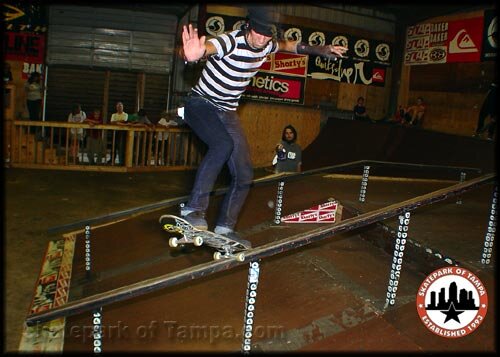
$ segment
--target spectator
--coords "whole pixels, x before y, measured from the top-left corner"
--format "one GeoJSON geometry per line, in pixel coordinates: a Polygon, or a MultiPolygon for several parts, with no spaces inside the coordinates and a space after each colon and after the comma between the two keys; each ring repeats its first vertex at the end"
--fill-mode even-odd
{"type": "MultiPolygon", "coordinates": [[[[169,162],[168,157],[169,153],[172,153],[172,148],[175,143],[171,142],[170,145],[170,151],[167,145],[167,140],[169,136],[169,132],[159,131],[157,134],[158,143],[159,147],[158,153],[159,157],[159,164],[165,164],[169,162]]],[[[178,122],[170,118],[168,118],[168,114],[164,111],[160,120],[158,121],[157,126],[167,128],[180,126],[178,122]]]]}
{"type": "MultiPolygon", "coordinates": [[[[115,130],[114,132],[116,136],[116,150],[118,154],[118,158],[120,165],[124,165],[125,153],[125,140],[127,132],[120,130],[115,130]]],[[[111,118],[110,123],[120,125],[127,124],[128,120],[128,114],[124,111],[124,107],[122,102],[116,102],[116,112],[112,114],[111,118]]],[[[113,157],[111,159],[111,163],[114,164],[114,153],[112,153],[113,157]]]]}
{"type": "MultiPolygon", "coordinates": [[[[80,148],[83,148],[84,130],[83,128],[70,128],[71,137],[70,142],[70,152],[72,157],[76,160],[78,160],[78,156],[80,152],[80,148]]],[[[68,123],[83,123],[86,119],[86,113],[81,110],[80,104],[74,104],[71,112],[68,116],[68,123]]]]}
{"type": "Polygon", "coordinates": [[[496,93],[497,85],[494,81],[490,86],[490,88],[480,110],[475,133],[474,136],[477,137],[486,131],[488,132],[488,140],[493,140],[497,123],[497,114],[496,93]],[[485,119],[489,116],[491,121],[486,125],[484,125],[485,119]]]}
{"type": "Polygon", "coordinates": [[[365,101],[363,97],[359,97],[357,100],[357,104],[354,106],[353,111],[353,118],[357,120],[369,120],[369,118],[367,114],[366,109],[364,102],[365,101]]]}
{"type": "Polygon", "coordinates": [[[33,72],[25,84],[25,89],[27,105],[28,110],[29,114],[29,120],[36,121],[40,121],[40,116],[42,100],[42,94],[41,75],[37,72],[33,72]]]}
{"type": "Polygon", "coordinates": [[[283,130],[281,143],[277,144],[275,149],[276,153],[275,159],[273,161],[273,165],[276,165],[276,173],[289,172],[301,172],[302,156],[302,151],[300,146],[296,142],[297,138],[297,134],[296,129],[291,125],[287,125],[283,130]]]}
{"type": "MultiPolygon", "coordinates": [[[[90,165],[102,164],[102,159],[105,154],[105,149],[101,129],[89,129],[87,137],[87,153],[90,165]],[[97,161],[95,160],[97,155],[97,161]]],[[[103,124],[103,120],[100,108],[95,108],[93,112],[89,115],[85,121],[87,123],[91,126],[103,124]]]]}
{"type": "Polygon", "coordinates": [[[144,109],[140,109],[137,113],[129,115],[127,121],[129,123],[134,124],[138,124],[142,126],[146,125],[147,126],[153,126],[152,122],[149,119],[145,110],[144,109]]]}
{"type": "Polygon", "coordinates": [[[4,69],[3,76],[4,84],[8,84],[12,82],[13,80],[11,68],[10,64],[7,62],[5,62],[4,65],[4,69]]]}
{"type": "MultiPolygon", "coordinates": [[[[34,121],[39,121],[41,120],[40,116],[42,103],[42,92],[41,77],[40,73],[36,72],[32,72],[29,78],[25,84],[26,102],[29,114],[29,120],[34,121]]],[[[29,131],[31,134],[35,134],[38,141],[42,138],[42,128],[37,126],[38,127],[31,127],[29,131]]]]}
{"type": "Polygon", "coordinates": [[[418,97],[416,102],[417,103],[413,105],[406,108],[404,117],[407,124],[410,125],[418,126],[422,127],[426,108],[424,101],[422,97],[418,97]]]}

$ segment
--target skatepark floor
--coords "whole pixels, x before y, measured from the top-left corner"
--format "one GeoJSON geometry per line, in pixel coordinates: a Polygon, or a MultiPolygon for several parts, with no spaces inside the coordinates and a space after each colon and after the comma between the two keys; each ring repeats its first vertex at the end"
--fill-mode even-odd
{"type": "MultiPolygon", "coordinates": [[[[462,204],[455,204],[455,198],[421,208],[412,213],[409,235],[416,241],[454,259],[480,277],[488,292],[489,304],[487,317],[477,331],[463,338],[448,339],[432,334],[419,320],[415,304],[416,291],[429,271],[410,260],[403,266],[396,306],[383,310],[392,256],[365,239],[359,230],[345,233],[299,249],[262,260],[255,315],[253,350],[260,351],[457,352],[467,351],[488,352],[496,351],[495,330],[495,254],[489,267],[482,265],[480,260],[491,201],[492,185],[486,185],[462,195],[462,204]]],[[[5,351],[14,352],[18,350],[24,321],[34,294],[34,288],[49,240],[61,239],[61,234],[46,233],[51,228],[188,194],[195,172],[175,172],[134,174],[8,169],[5,173],[5,320],[4,327],[5,351]]],[[[106,351],[239,351],[248,266],[243,265],[229,271],[105,307],[102,314],[108,322],[127,327],[122,336],[109,336],[104,342],[106,351]],[[193,327],[198,335],[192,339],[193,327]]],[[[97,240],[95,268],[102,273],[100,279],[90,283],[82,282],[81,271],[74,270],[69,301],[211,260],[212,251],[202,248],[185,253],[173,252],[156,222],[161,210],[106,226],[95,233],[102,240],[97,240]]],[[[290,214],[333,197],[347,206],[366,212],[421,195],[454,184],[443,180],[404,179],[398,180],[373,179],[369,181],[366,203],[358,202],[360,178],[338,176],[327,178],[312,177],[286,184],[284,209],[290,214]]],[[[276,194],[276,184],[251,191],[237,228],[243,232],[251,231],[257,222],[271,221],[274,214],[272,207],[276,194]]],[[[284,238],[304,228],[297,227],[253,230],[252,241],[257,246],[269,241],[284,238]]],[[[64,352],[89,351],[90,341],[80,334],[68,332],[64,352]]],[[[66,331],[78,331],[77,327],[91,324],[90,314],[68,317],[66,331]]],[[[218,199],[214,199],[207,218],[213,223],[218,199]]],[[[82,267],[82,256],[75,253],[75,267],[82,267]]],[[[383,223],[397,229],[397,220],[392,218],[383,223]]],[[[257,170],[256,178],[267,175],[264,170],[257,170]]],[[[217,184],[226,185],[224,177],[217,184]]]]}

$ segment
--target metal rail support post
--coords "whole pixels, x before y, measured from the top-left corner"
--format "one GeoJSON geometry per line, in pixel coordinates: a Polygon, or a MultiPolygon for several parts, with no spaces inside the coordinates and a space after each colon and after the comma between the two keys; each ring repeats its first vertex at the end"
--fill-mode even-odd
{"type": "Polygon", "coordinates": [[[497,218],[496,216],[497,212],[498,194],[498,185],[495,185],[493,192],[492,202],[491,206],[489,219],[487,231],[485,238],[482,257],[481,262],[482,264],[489,265],[491,260],[493,249],[494,240],[496,232],[497,218]]]}
{"type": "Polygon", "coordinates": [[[95,310],[94,309],[93,316],[93,335],[92,333],[93,341],[93,352],[96,353],[101,353],[102,351],[102,307],[95,310]]]}
{"type": "MultiPolygon", "coordinates": [[[[465,172],[461,172],[460,177],[460,183],[464,182],[466,178],[466,174],[465,172]]],[[[456,204],[462,204],[462,198],[461,196],[457,196],[457,199],[456,204]]]]}
{"type": "Polygon", "coordinates": [[[389,305],[393,306],[395,304],[395,300],[398,287],[401,270],[403,259],[404,251],[408,236],[408,229],[410,218],[410,212],[405,212],[404,215],[399,215],[399,224],[397,236],[395,245],[394,250],[393,259],[391,267],[390,277],[386,295],[386,303],[384,307],[385,309],[389,305]]]}
{"type": "Polygon", "coordinates": [[[247,355],[251,349],[251,341],[253,329],[254,317],[255,305],[257,293],[257,289],[259,277],[260,266],[258,261],[250,263],[249,269],[248,280],[246,295],[245,311],[243,333],[243,337],[242,352],[247,355]]]}
{"type": "Polygon", "coordinates": [[[360,192],[359,197],[359,202],[365,203],[366,192],[368,181],[370,166],[366,165],[365,164],[363,171],[362,179],[361,184],[360,192]]]}
{"type": "Polygon", "coordinates": [[[281,219],[283,203],[284,181],[279,181],[278,183],[278,187],[276,199],[275,210],[275,215],[274,222],[275,224],[279,224],[281,223],[281,219]]]}

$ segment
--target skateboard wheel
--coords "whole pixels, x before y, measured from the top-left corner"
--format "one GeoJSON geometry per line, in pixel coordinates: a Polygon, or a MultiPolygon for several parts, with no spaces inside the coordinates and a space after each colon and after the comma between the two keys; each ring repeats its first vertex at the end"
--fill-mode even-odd
{"type": "Polygon", "coordinates": [[[169,245],[170,247],[174,247],[174,248],[178,246],[178,239],[174,237],[175,238],[170,238],[169,241],[169,245]]]}
{"type": "Polygon", "coordinates": [[[242,262],[245,260],[245,254],[243,253],[238,253],[236,256],[236,260],[242,262]]]}
{"type": "Polygon", "coordinates": [[[203,238],[199,236],[198,236],[194,238],[193,243],[196,246],[201,246],[203,243],[203,238]]]}
{"type": "Polygon", "coordinates": [[[222,258],[222,254],[219,252],[215,252],[213,255],[214,260],[220,260],[222,258]]]}

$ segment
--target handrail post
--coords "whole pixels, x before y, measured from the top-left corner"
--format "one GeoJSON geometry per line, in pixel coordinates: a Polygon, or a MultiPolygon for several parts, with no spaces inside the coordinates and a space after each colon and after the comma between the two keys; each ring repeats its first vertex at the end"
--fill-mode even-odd
{"type": "Polygon", "coordinates": [[[404,251],[407,240],[408,234],[408,229],[410,218],[410,212],[405,212],[404,215],[399,215],[399,224],[397,236],[396,241],[394,248],[393,260],[392,262],[390,275],[389,282],[387,289],[386,298],[386,302],[384,308],[387,308],[390,304],[392,307],[395,303],[395,300],[398,287],[401,270],[403,259],[404,251]]]}
{"type": "Polygon", "coordinates": [[[493,192],[492,202],[491,206],[487,232],[485,236],[483,251],[481,262],[482,264],[489,265],[491,260],[491,256],[493,251],[494,240],[496,232],[497,218],[496,216],[498,207],[498,185],[495,185],[493,192]]]}
{"type": "Polygon", "coordinates": [[[370,168],[370,166],[366,165],[365,164],[363,171],[362,179],[359,197],[359,202],[360,202],[364,203],[365,201],[367,187],[369,174],[370,168]]]}
{"type": "Polygon", "coordinates": [[[245,305],[245,311],[243,333],[243,340],[242,349],[244,354],[248,354],[251,349],[251,340],[253,328],[255,304],[256,300],[260,269],[259,262],[255,261],[250,263],[249,270],[247,287],[245,305]]]}

